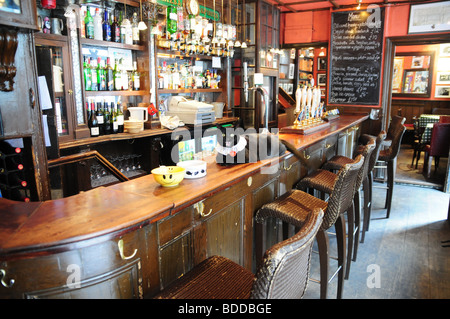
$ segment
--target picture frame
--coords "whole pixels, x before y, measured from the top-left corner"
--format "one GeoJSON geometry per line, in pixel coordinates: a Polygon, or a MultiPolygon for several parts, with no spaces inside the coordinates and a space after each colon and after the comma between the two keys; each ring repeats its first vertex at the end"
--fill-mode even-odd
{"type": "Polygon", "coordinates": [[[325,71],[327,68],[327,59],[325,58],[318,57],[317,60],[317,70],[320,71],[325,71]]]}
{"type": "Polygon", "coordinates": [[[431,97],[433,70],[434,56],[434,52],[430,51],[425,51],[423,52],[418,52],[398,53],[394,59],[394,74],[392,88],[392,97],[431,97]]]}
{"type": "Polygon", "coordinates": [[[317,74],[317,82],[318,86],[325,86],[326,84],[326,82],[327,78],[325,73],[321,73],[323,74],[317,74]]]}
{"type": "Polygon", "coordinates": [[[292,63],[290,64],[289,65],[288,78],[290,79],[294,79],[295,66],[296,65],[292,63]]]}
{"type": "Polygon", "coordinates": [[[410,6],[410,10],[408,30],[408,34],[419,33],[428,33],[448,31],[450,30],[450,24],[448,24],[448,16],[441,13],[446,12],[450,6],[450,1],[441,1],[439,2],[430,3],[422,4],[413,4],[410,6]]]}
{"type": "Polygon", "coordinates": [[[435,91],[435,97],[438,98],[449,98],[450,100],[450,86],[436,86],[435,91]]]}
{"type": "Polygon", "coordinates": [[[442,57],[450,57],[450,43],[442,43],[444,44],[440,44],[439,49],[439,56],[442,57]]]}
{"type": "Polygon", "coordinates": [[[437,72],[436,77],[436,84],[446,84],[450,85],[450,71],[440,71],[442,72],[437,72]]]}

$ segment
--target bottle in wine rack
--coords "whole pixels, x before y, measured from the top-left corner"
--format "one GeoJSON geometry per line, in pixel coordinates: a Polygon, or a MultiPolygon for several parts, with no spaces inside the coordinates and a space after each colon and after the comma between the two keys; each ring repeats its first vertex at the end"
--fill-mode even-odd
{"type": "Polygon", "coordinates": [[[107,135],[111,134],[111,129],[112,125],[111,120],[111,113],[109,109],[109,107],[106,102],[104,102],[103,115],[104,117],[103,132],[106,136],[107,135]]]}
{"type": "Polygon", "coordinates": [[[101,102],[97,102],[96,112],[97,124],[98,122],[99,135],[103,135],[105,134],[104,129],[104,125],[105,121],[104,116],[104,109],[103,111],[101,102]]]}
{"type": "Polygon", "coordinates": [[[91,104],[91,114],[92,114],[88,123],[88,125],[90,129],[90,133],[91,137],[94,137],[99,136],[99,126],[97,118],[95,111],[95,105],[93,101],[91,104]]]}

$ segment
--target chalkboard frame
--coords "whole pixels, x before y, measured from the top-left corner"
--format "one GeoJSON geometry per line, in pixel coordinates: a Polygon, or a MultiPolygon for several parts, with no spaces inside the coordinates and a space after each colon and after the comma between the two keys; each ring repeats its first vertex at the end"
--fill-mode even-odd
{"type": "Polygon", "coordinates": [[[378,77],[375,88],[370,92],[372,96],[368,99],[364,100],[359,98],[355,101],[335,101],[332,97],[336,91],[333,91],[333,71],[336,65],[340,66],[339,63],[333,62],[334,57],[338,52],[335,51],[334,40],[335,22],[339,15],[340,16],[346,15],[348,20],[349,14],[360,14],[365,12],[370,13],[369,11],[338,11],[332,13],[331,24],[329,68],[328,87],[328,104],[333,105],[350,105],[379,106],[381,99],[381,78],[383,73],[382,66],[384,43],[384,21],[385,13],[383,7],[377,7],[380,11],[381,24],[376,43],[378,46],[379,63],[373,65],[376,69],[377,75],[378,77]]]}

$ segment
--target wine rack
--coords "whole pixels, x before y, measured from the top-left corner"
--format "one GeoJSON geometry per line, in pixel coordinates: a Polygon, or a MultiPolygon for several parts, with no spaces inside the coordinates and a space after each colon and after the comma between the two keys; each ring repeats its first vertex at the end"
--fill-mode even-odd
{"type": "Polygon", "coordinates": [[[0,189],[2,197],[12,200],[30,202],[30,191],[26,180],[25,167],[21,148],[11,146],[7,141],[0,141],[0,189]]]}

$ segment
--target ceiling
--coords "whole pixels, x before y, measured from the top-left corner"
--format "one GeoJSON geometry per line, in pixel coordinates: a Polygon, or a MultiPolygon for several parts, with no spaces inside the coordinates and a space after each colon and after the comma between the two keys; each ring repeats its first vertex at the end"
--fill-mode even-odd
{"type": "MultiPolygon", "coordinates": [[[[280,8],[282,13],[299,12],[305,11],[346,9],[356,9],[357,5],[358,5],[357,0],[267,0],[280,8]]],[[[423,3],[438,2],[434,0],[427,1],[421,0],[362,0],[361,7],[362,9],[366,8],[368,4],[374,4],[382,6],[403,5],[412,3],[416,4],[423,3]]]]}

